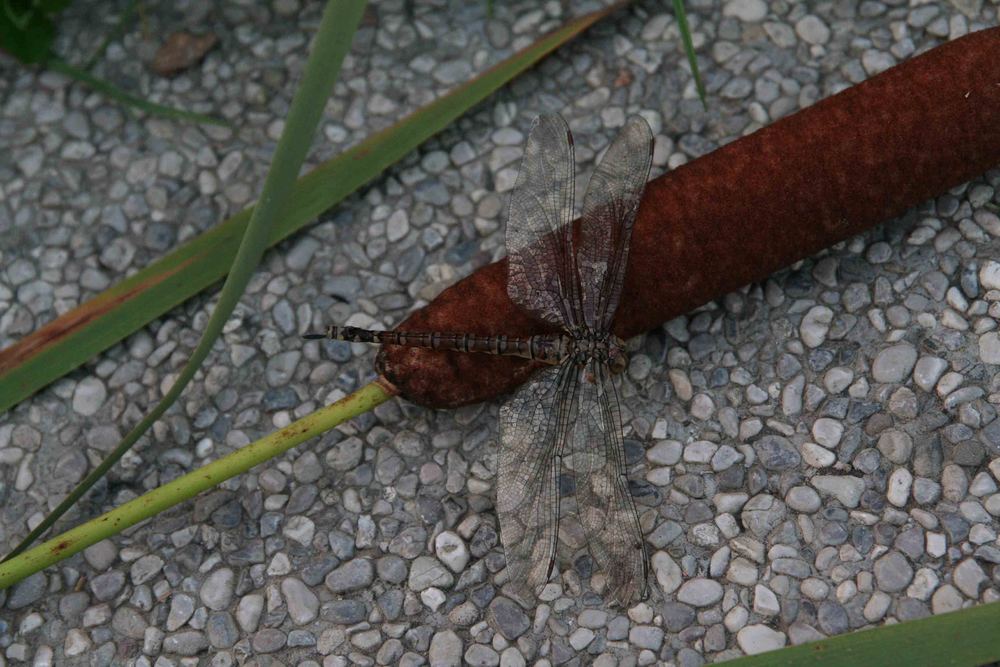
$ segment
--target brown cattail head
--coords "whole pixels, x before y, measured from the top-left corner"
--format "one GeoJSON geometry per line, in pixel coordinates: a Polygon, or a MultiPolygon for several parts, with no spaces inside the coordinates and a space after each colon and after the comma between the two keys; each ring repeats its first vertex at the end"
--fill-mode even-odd
{"type": "MultiPolygon", "coordinates": [[[[992,28],[946,43],[648,183],[633,234],[628,271],[614,329],[623,338],[631,337],[840,241],[1000,164],[1000,28],[992,28]]],[[[433,407],[452,407],[485,400],[512,390],[538,367],[523,360],[388,346],[379,354],[379,371],[411,401],[433,407]]],[[[521,336],[553,331],[530,318],[507,298],[505,259],[474,272],[399,325],[400,330],[434,330],[521,336]]]]}

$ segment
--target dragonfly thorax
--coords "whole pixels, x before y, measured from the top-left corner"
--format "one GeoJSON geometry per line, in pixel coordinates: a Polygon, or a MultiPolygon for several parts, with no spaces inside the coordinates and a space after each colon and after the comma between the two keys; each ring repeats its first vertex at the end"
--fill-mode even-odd
{"type": "Polygon", "coordinates": [[[579,365],[584,365],[593,360],[608,364],[612,373],[620,373],[627,367],[628,357],[624,341],[613,334],[607,333],[581,332],[572,338],[569,354],[573,362],[579,365]]]}

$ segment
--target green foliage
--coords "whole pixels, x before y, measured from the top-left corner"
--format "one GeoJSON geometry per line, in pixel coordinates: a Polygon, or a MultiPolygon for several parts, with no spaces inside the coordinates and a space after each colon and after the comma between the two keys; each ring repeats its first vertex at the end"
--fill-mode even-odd
{"type": "Polygon", "coordinates": [[[37,63],[48,59],[55,36],[54,15],[60,12],[70,4],[70,0],[0,0],[0,48],[8,52],[23,63],[37,63]]]}

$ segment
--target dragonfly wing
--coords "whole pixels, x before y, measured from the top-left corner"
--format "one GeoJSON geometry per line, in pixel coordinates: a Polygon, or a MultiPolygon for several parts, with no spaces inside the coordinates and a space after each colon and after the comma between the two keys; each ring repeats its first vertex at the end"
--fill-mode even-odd
{"type": "Polygon", "coordinates": [[[592,361],[587,370],[593,374],[594,382],[582,382],[578,391],[578,412],[568,439],[567,465],[576,474],[575,494],[579,519],[587,536],[591,553],[607,577],[609,592],[615,601],[626,607],[645,594],[648,567],[638,515],[628,486],[621,420],[618,398],[609,369],[605,364],[592,361]]]}
{"type": "Polygon", "coordinates": [[[516,585],[529,587],[533,591],[546,582],[554,564],[558,529],[559,495],[557,478],[560,468],[560,452],[572,416],[575,388],[579,385],[577,368],[570,363],[542,369],[522,386],[501,406],[496,507],[500,524],[500,534],[505,552],[509,579],[516,585]]]}
{"type": "Polygon", "coordinates": [[[516,182],[511,197],[506,232],[508,263],[507,291],[512,301],[540,319],[569,328],[580,321],[581,305],[573,251],[571,222],[573,217],[574,195],[574,163],[572,137],[564,120],[559,115],[544,115],[536,119],[529,133],[516,182]]]}
{"type": "Polygon", "coordinates": [[[590,179],[584,200],[578,264],[582,293],[581,297],[584,321],[594,331],[608,331],[617,308],[623,284],[632,230],[641,198],[647,181],[652,158],[653,136],[648,124],[641,116],[632,116],[606,152],[590,179]]]}

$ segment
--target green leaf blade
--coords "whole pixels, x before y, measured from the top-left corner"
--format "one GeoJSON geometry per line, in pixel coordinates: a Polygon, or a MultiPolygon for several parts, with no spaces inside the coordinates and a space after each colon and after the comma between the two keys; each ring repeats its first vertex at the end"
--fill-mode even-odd
{"type": "MultiPolygon", "coordinates": [[[[166,256],[0,352],[0,411],[5,411],[64,374],[72,370],[225,276],[251,213],[250,207],[189,241],[166,256]]],[[[301,177],[293,187],[290,207],[284,212],[269,238],[271,245],[289,236],[349,195],[515,77],[607,15],[628,4],[627,0],[575,19],[454,90],[301,177]]]]}

